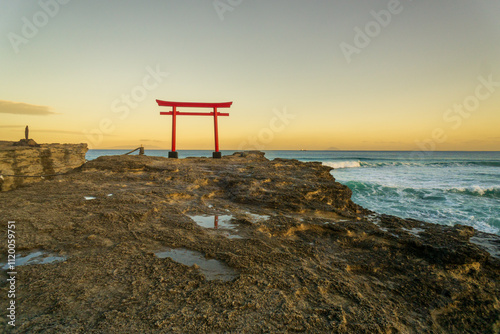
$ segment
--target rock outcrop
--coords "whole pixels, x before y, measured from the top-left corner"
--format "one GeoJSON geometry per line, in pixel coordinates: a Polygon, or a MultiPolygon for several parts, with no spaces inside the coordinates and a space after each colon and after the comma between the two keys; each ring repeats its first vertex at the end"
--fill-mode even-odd
{"type": "MultiPolygon", "coordinates": [[[[16,221],[16,245],[21,256],[39,249],[65,260],[48,264],[17,266],[16,271],[20,279],[16,282],[17,331],[33,333],[448,333],[498,333],[500,329],[500,283],[499,236],[485,234],[464,226],[444,226],[378,214],[362,208],[351,201],[349,189],[335,181],[328,168],[319,164],[280,159],[269,161],[259,152],[244,152],[220,159],[190,158],[180,160],[145,156],[124,156],[102,157],[87,163],[77,172],[0,194],[3,209],[0,234],[6,235],[6,221],[16,221]],[[197,261],[223,264],[237,275],[231,279],[210,281],[198,264],[188,265],[156,255],[166,250],[191,251],[202,255],[197,261]]],[[[7,297],[8,285],[0,285],[0,293],[7,297]]],[[[6,310],[8,299],[1,298],[0,309],[6,310]]],[[[0,253],[7,254],[7,243],[2,243],[0,253]]]]}
{"type": "Polygon", "coordinates": [[[17,142],[15,142],[14,141],[13,146],[25,146],[36,147],[40,147],[40,144],[36,143],[33,139],[22,139],[17,142]]]}
{"type": "Polygon", "coordinates": [[[30,145],[30,141],[26,141],[27,145],[15,145],[11,142],[0,142],[0,191],[6,191],[14,189],[22,185],[37,182],[41,180],[54,177],[58,174],[65,173],[79,167],[85,163],[85,155],[87,151],[87,144],[39,144],[30,145]]]}

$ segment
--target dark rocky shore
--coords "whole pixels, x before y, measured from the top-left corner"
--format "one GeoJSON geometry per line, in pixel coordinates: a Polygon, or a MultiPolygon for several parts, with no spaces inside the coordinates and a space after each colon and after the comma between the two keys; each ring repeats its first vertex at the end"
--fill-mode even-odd
{"type": "MultiPolygon", "coordinates": [[[[0,194],[2,238],[0,262],[6,263],[7,245],[7,221],[16,221],[16,241],[18,256],[39,250],[66,260],[46,264],[18,266],[16,286],[16,331],[22,333],[338,333],[500,333],[500,238],[460,225],[450,227],[376,214],[351,202],[351,190],[333,180],[329,168],[320,164],[278,159],[269,161],[259,152],[237,154],[221,159],[190,158],[180,160],[143,156],[102,157],[87,163],[74,172],[0,194]],[[185,249],[198,252],[231,270],[232,278],[209,280],[198,265],[186,266],[167,257],[161,258],[154,253],[171,249],[185,249]],[[233,219],[216,229],[199,226],[192,217],[216,215],[233,219]]],[[[2,269],[0,331],[11,329],[4,314],[8,305],[6,271],[2,269]]]]}

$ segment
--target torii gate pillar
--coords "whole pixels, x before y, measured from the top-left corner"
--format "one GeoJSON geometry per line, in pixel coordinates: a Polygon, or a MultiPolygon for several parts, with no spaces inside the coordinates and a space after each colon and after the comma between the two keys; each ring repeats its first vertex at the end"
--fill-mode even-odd
{"type": "Polygon", "coordinates": [[[218,125],[218,116],[229,116],[229,113],[221,113],[216,110],[219,108],[229,108],[233,102],[214,103],[186,102],[176,102],[156,100],[159,106],[168,106],[172,107],[172,111],[168,112],[160,112],[160,115],[172,115],[172,150],[168,154],[168,158],[178,158],[178,153],[176,150],[176,117],[180,115],[197,116],[214,116],[214,132],[215,150],[213,153],[213,158],[221,158],[222,154],[219,150],[218,125]],[[176,107],[213,108],[213,112],[204,113],[198,112],[178,112],[176,107]]]}

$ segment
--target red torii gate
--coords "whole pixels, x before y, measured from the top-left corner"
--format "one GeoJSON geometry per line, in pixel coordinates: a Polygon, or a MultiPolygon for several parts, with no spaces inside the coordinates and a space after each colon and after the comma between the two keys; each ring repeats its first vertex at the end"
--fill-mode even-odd
{"type": "Polygon", "coordinates": [[[172,107],[172,111],[166,112],[160,112],[160,115],[172,115],[172,149],[167,156],[170,158],[178,158],[178,153],[176,150],[176,116],[180,116],[184,115],[191,116],[213,116],[214,118],[215,153],[213,151],[213,158],[222,158],[221,152],[219,152],[218,125],[217,116],[229,116],[229,113],[221,113],[216,110],[219,108],[230,108],[233,102],[212,103],[194,102],[177,102],[156,100],[159,106],[163,106],[172,107]],[[177,109],[179,107],[209,108],[213,108],[213,112],[204,113],[200,112],[178,112],[177,109]]]}

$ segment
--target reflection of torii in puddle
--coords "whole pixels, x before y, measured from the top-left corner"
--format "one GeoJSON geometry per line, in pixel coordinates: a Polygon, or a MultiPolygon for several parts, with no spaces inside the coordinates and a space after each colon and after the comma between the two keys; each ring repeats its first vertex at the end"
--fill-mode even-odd
{"type": "MultiPolygon", "coordinates": [[[[232,236],[232,233],[227,230],[228,227],[223,224],[222,226],[222,230],[219,230],[218,234],[219,233],[223,233],[221,234],[229,238],[233,237],[237,237],[236,236],[232,236]]],[[[215,214],[217,215],[214,215],[214,225],[213,229],[216,230],[220,229],[219,228],[219,215],[215,214]]],[[[224,223],[224,220],[221,222],[224,223]]],[[[230,227],[229,229],[231,229],[230,227]]]]}

